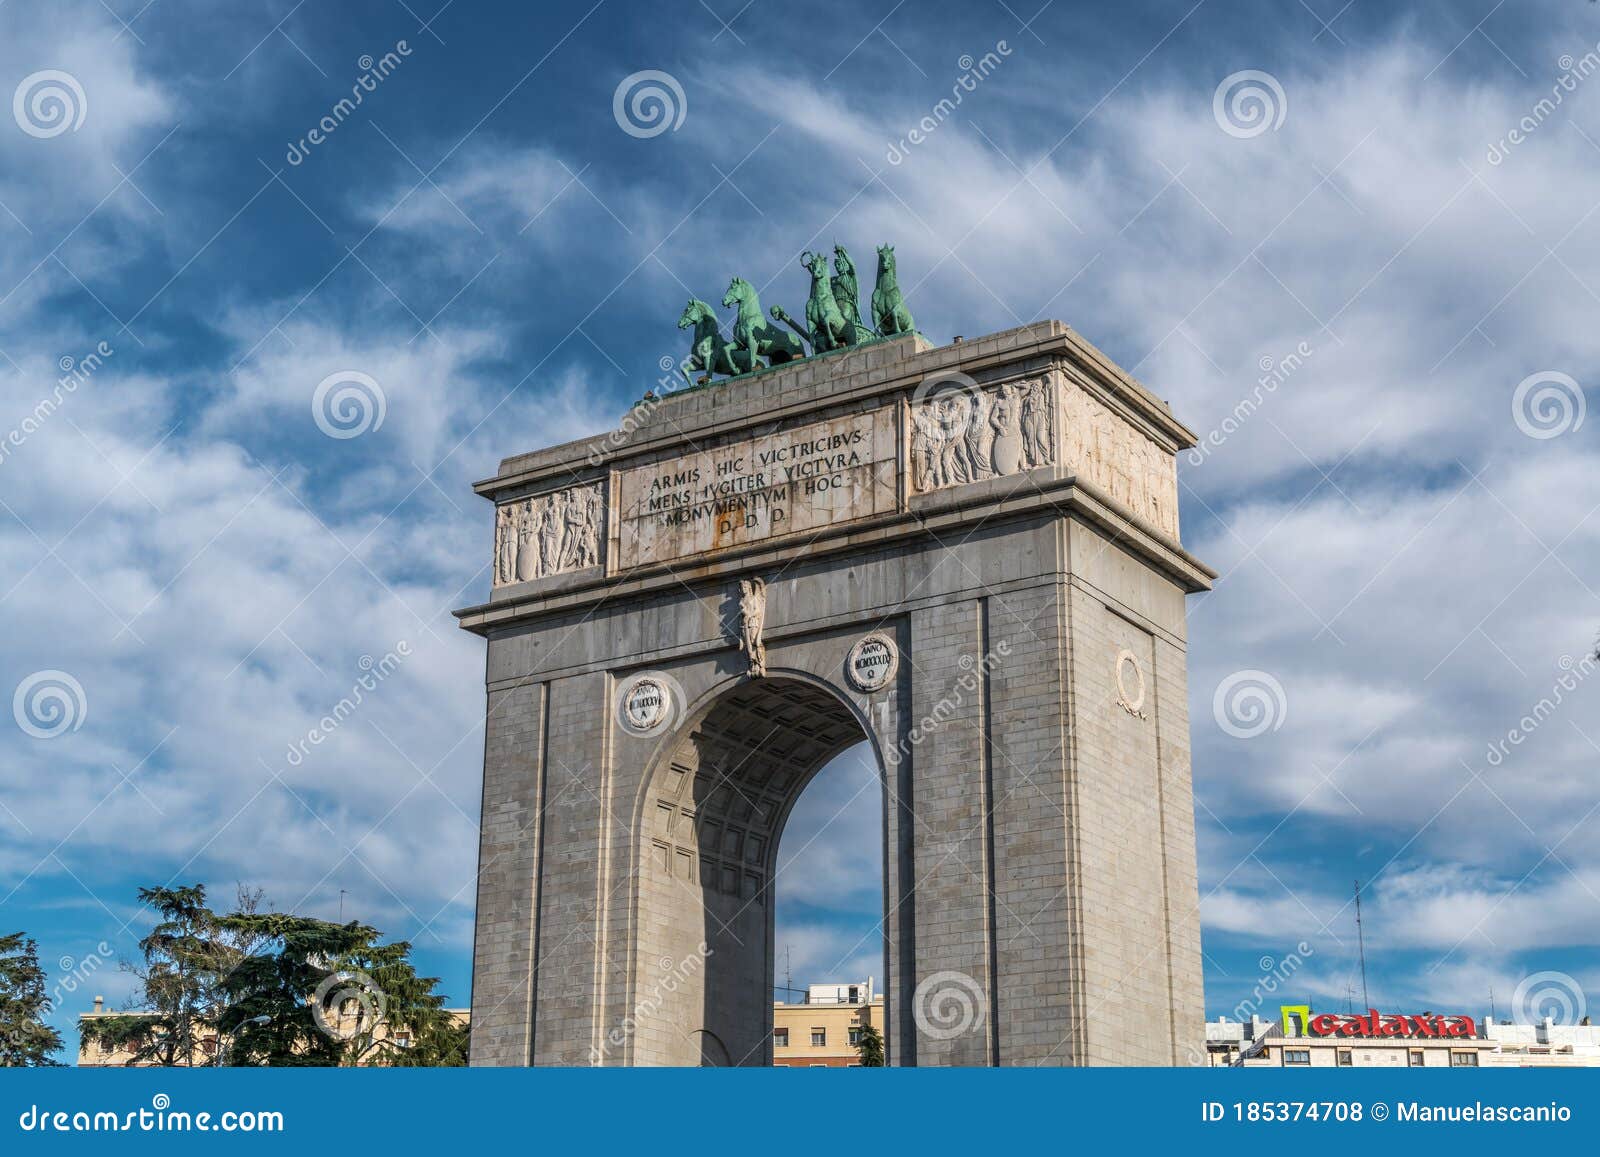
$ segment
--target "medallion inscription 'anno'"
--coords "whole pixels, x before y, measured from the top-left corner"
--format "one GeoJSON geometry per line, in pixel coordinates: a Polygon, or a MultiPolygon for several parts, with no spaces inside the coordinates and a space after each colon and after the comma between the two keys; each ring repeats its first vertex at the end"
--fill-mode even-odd
{"type": "Polygon", "coordinates": [[[852,647],[846,662],[846,673],[850,683],[862,692],[871,692],[881,690],[891,682],[897,670],[898,656],[894,643],[888,636],[876,632],[863,637],[852,647]]]}

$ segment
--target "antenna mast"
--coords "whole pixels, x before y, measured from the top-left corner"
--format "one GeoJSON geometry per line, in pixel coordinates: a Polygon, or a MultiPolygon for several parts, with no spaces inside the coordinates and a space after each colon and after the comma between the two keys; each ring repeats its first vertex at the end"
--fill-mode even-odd
{"type": "Polygon", "coordinates": [[[1369,1009],[1371,1006],[1368,990],[1364,950],[1364,937],[1361,913],[1361,888],[1359,880],[1355,880],[1355,898],[1356,920],[1358,935],[1358,944],[1363,996],[1363,1002],[1369,1009]]]}

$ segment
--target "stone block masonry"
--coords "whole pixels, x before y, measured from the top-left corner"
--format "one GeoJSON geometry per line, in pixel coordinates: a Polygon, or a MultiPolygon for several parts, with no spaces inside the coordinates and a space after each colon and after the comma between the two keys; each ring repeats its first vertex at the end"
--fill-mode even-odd
{"type": "Polygon", "coordinates": [[[938,349],[913,335],[666,397],[641,420],[598,438],[511,457],[476,489],[498,507],[491,601],[458,612],[463,626],[487,639],[485,774],[473,998],[473,1063],[491,1065],[770,1064],[774,886],[784,821],[812,774],[852,743],[868,742],[883,774],[885,1035],[891,1065],[1179,1064],[1202,1031],[1203,1011],[1185,668],[1184,600],[1215,576],[1179,544],[1174,456],[1195,440],[1168,407],[1067,326],[1050,321],[938,349]],[[848,659],[868,634],[882,679],[864,678],[848,659]]]}

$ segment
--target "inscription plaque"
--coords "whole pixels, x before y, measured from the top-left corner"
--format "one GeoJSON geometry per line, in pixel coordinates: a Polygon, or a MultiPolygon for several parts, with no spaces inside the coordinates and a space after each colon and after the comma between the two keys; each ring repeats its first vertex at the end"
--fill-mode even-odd
{"type": "Polygon", "coordinates": [[[623,715],[625,727],[638,733],[652,732],[669,716],[672,706],[671,696],[667,686],[651,677],[637,679],[626,691],[623,698],[623,715]]]}
{"type": "Polygon", "coordinates": [[[898,476],[895,408],[889,407],[764,435],[618,473],[619,567],[623,569],[675,560],[715,550],[816,530],[896,509],[898,476]]]}
{"type": "Polygon", "coordinates": [[[874,692],[887,686],[895,674],[898,664],[898,655],[893,641],[883,634],[873,633],[862,638],[853,647],[847,659],[846,672],[851,684],[863,692],[874,692]]]}

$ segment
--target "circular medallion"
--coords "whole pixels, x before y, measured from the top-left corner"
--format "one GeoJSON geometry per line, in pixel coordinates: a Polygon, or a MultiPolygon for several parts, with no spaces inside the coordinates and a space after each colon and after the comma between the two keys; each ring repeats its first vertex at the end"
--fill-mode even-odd
{"type": "Polygon", "coordinates": [[[648,732],[657,728],[670,715],[672,707],[672,696],[666,684],[650,677],[644,677],[635,681],[625,692],[622,703],[625,726],[638,733],[648,732]]]}
{"type": "Polygon", "coordinates": [[[1116,678],[1119,695],[1118,704],[1130,714],[1143,718],[1143,705],[1146,694],[1144,674],[1137,657],[1131,650],[1124,649],[1119,652],[1116,661],[1116,678]],[[1135,690],[1130,690],[1128,674],[1130,667],[1133,675],[1133,683],[1135,690]]]}
{"type": "Polygon", "coordinates": [[[873,692],[883,689],[894,677],[898,664],[898,654],[893,642],[886,634],[874,633],[861,638],[851,650],[846,663],[846,673],[850,683],[862,692],[873,692]]]}

